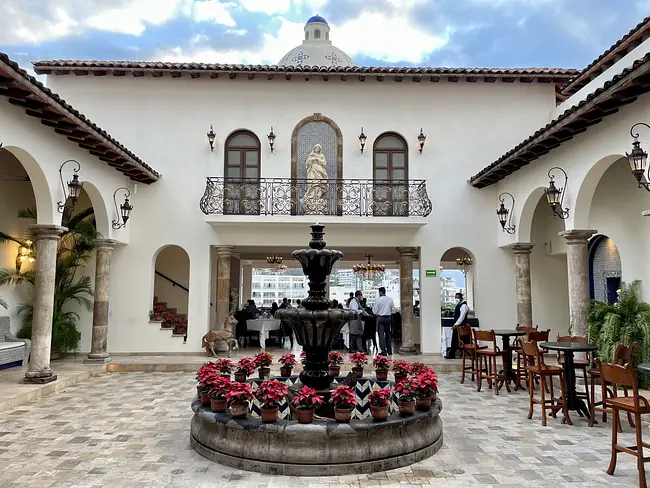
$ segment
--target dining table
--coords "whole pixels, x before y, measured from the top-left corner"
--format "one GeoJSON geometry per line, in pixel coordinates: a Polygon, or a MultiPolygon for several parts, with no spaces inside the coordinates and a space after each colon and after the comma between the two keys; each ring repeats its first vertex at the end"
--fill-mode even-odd
{"type": "Polygon", "coordinates": [[[250,331],[257,331],[259,334],[259,340],[261,348],[264,349],[266,344],[266,342],[269,338],[269,331],[279,330],[281,326],[281,321],[278,319],[250,319],[246,321],[247,329],[250,331]]]}
{"type": "MultiPolygon", "coordinates": [[[[510,341],[510,337],[518,337],[526,335],[526,332],[514,329],[493,329],[494,335],[502,338],[502,350],[504,354],[503,362],[504,364],[504,369],[498,373],[503,373],[505,380],[509,383],[516,383],[517,378],[516,374],[512,369],[512,349],[510,341]]],[[[498,388],[501,388],[501,383],[498,388]]]]}

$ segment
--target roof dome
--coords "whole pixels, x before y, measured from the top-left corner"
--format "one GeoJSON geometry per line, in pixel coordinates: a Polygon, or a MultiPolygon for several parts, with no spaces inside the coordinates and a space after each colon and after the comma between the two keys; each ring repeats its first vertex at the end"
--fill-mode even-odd
{"type": "Polygon", "coordinates": [[[317,15],[311,17],[306,23],[304,28],[305,36],[302,44],[294,48],[282,57],[277,65],[284,66],[344,67],[356,66],[347,54],[340,49],[332,45],[330,38],[330,26],[323,17],[317,15]]]}

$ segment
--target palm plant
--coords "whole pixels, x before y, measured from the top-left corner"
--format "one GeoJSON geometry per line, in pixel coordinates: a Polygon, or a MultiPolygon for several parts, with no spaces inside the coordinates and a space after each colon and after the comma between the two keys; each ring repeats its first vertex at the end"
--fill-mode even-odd
{"type": "MultiPolygon", "coordinates": [[[[632,359],[635,368],[640,362],[650,362],[650,304],[640,300],[639,296],[640,281],[636,281],[628,285],[623,285],[616,303],[612,304],[597,301],[593,301],[589,317],[588,332],[588,341],[598,347],[598,357],[602,362],[613,363],[615,349],[619,343],[628,345],[634,342],[638,342],[639,346],[632,359]]],[[[650,380],[646,379],[645,375],[641,375],[640,382],[643,386],[650,386],[650,380]]]]}

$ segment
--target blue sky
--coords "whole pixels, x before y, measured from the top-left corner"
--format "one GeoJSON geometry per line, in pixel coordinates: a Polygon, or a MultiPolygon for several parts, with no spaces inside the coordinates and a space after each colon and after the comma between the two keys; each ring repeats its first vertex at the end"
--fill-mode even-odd
{"type": "Polygon", "coordinates": [[[301,42],[303,25],[307,18],[317,13],[327,18],[332,28],[331,38],[334,44],[348,53],[358,65],[398,65],[514,67],[547,66],[582,68],[650,13],[650,0],[1,0],[0,5],[0,49],[26,68],[31,61],[43,59],[172,60],[237,63],[276,63],[284,53],[301,42]]]}

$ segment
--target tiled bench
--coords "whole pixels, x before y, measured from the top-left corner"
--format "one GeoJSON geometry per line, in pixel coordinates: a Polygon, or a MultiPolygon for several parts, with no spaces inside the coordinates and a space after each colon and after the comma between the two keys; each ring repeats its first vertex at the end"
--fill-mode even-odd
{"type": "Polygon", "coordinates": [[[0,369],[5,369],[17,366],[26,366],[28,362],[31,345],[31,341],[27,339],[18,339],[13,336],[10,329],[10,317],[4,316],[0,318],[0,369]]]}

